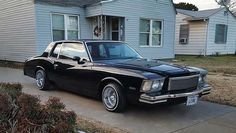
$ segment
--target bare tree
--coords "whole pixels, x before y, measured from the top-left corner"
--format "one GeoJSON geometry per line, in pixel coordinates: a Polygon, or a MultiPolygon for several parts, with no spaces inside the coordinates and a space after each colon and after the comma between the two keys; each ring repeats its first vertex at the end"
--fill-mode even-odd
{"type": "Polygon", "coordinates": [[[227,10],[236,16],[236,0],[214,0],[220,5],[226,7],[227,10]]]}

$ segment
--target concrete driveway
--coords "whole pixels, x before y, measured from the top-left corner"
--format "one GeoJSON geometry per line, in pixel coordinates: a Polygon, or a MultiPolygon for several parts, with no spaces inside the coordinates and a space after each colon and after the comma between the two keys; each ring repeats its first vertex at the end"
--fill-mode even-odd
{"type": "Polygon", "coordinates": [[[190,107],[186,107],[182,105],[167,107],[157,107],[153,108],[139,107],[135,107],[131,106],[125,113],[119,113],[121,114],[107,112],[103,107],[102,103],[98,101],[70,93],[57,90],[49,91],[41,91],[37,90],[33,79],[23,76],[22,70],[6,68],[0,68],[0,82],[21,82],[24,86],[23,92],[27,93],[40,96],[41,100],[45,101],[48,97],[52,96],[61,98],[64,103],[66,104],[67,108],[73,110],[77,113],[81,115],[110,125],[116,127],[127,130],[134,133],[205,133],[236,133],[236,108],[228,106],[222,105],[201,101],[195,106],[190,107]]]}

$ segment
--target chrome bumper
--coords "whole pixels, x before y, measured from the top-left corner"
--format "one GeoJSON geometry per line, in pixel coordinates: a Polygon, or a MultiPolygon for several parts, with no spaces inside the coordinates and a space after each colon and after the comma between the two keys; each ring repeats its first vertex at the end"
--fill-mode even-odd
{"type": "Polygon", "coordinates": [[[206,84],[206,85],[203,86],[203,87],[196,90],[192,92],[185,93],[171,94],[156,96],[149,96],[145,94],[142,94],[140,97],[139,101],[143,103],[154,104],[167,102],[168,99],[173,99],[178,98],[191,96],[196,95],[205,95],[209,94],[212,88],[211,86],[206,84]]]}

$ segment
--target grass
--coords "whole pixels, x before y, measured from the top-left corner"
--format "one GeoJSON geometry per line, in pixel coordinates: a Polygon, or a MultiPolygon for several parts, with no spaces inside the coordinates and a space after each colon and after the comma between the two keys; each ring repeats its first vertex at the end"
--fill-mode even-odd
{"type": "Polygon", "coordinates": [[[173,63],[176,64],[199,67],[207,69],[209,71],[208,80],[207,82],[211,85],[212,85],[214,89],[212,90],[211,94],[208,95],[203,97],[203,99],[209,101],[217,103],[229,105],[234,106],[236,106],[236,59],[236,55],[226,55],[224,56],[211,56],[207,57],[187,56],[176,56],[175,61],[174,59],[173,63]]]}
{"type": "Polygon", "coordinates": [[[232,75],[216,74],[211,74],[211,72],[208,76],[208,83],[212,85],[214,89],[212,91],[209,95],[203,97],[203,100],[206,100],[212,102],[228,105],[235,106],[236,108],[236,75],[232,75]]]}
{"type": "Polygon", "coordinates": [[[218,73],[231,74],[236,74],[236,55],[227,55],[225,56],[214,56],[202,57],[192,56],[176,56],[176,60],[175,58],[177,64],[186,65],[194,66],[204,68],[208,70],[210,72],[218,73]]]}
{"type": "Polygon", "coordinates": [[[24,63],[17,62],[11,61],[6,61],[0,60],[0,67],[7,67],[11,68],[22,69],[24,67],[24,63]]]}
{"type": "Polygon", "coordinates": [[[118,128],[112,127],[110,126],[97,121],[95,121],[91,119],[86,118],[82,116],[78,116],[77,122],[78,124],[78,128],[82,131],[86,132],[87,133],[128,133],[128,131],[122,130],[118,128]]]}

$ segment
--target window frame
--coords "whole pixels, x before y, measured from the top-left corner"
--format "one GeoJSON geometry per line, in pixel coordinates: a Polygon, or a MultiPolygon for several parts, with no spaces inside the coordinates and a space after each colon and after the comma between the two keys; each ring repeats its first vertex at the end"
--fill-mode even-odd
{"type": "Polygon", "coordinates": [[[164,27],[164,21],[160,19],[152,19],[144,18],[140,18],[139,21],[139,47],[163,47],[163,43],[164,29],[163,31],[164,27]],[[140,21],[142,20],[148,20],[150,23],[150,31],[148,32],[141,32],[140,29],[140,21]],[[154,21],[161,22],[161,33],[159,34],[153,34],[153,23],[154,21]],[[149,34],[149,44],[145,46],[144,45],[140,45],[141,37],[140,39],[140,34],[149,34]],[[161,41],[160,43],[162,44],[158,45],[154,45],[152,44],[153,42],[152,36],[154,35],[160,35],[161,37],[161,41]]]}
{"type": "Polygon", "coordinates": [[[190,28],[190,25],[188,24],[180,24],[179,31],[179,45],[187,45],[189,44],[190,28]],[[186,44],[185,43],[181,43],[180,40],[182,39],[181,36],[181,26],[187,26],[188,28],[187,42],[186,44]]]}
{"type": "Polygon", "coordinates": [[[78,17],[77,18],[78,22],[77,26],[78,24],[78,31],[77,29],[78,35],[77,39],[80,39],[81,37],[80,32],[81,34],[80,21],[80,15],[72,14],[57,13],[54,13],[54,12],[50,14],[51,22],[51,40],[54,41],[53,34],[53,29],[54,31],[53,26],[53,15],[62,15],[64,18],[64,40],[68,40],[68,31],[70,30],[68,26],[68,21],[70,16],[78,17]]]}
{"type": "Polygon", "coordinates": [[[227,44],[228,38],[227,40],[228,36],[228,25],[226,24],[216,24],[215,27],[215,38],[214,43],[217,44],[227,44]],[[216,37],[217,39],[217,32],[216,34],[217,30],[217,25],[222,26],[224,26],[225,27],[224,32],[224,40],[223,42],[219,41],[221,42],[217,42],[216,37]]]}

